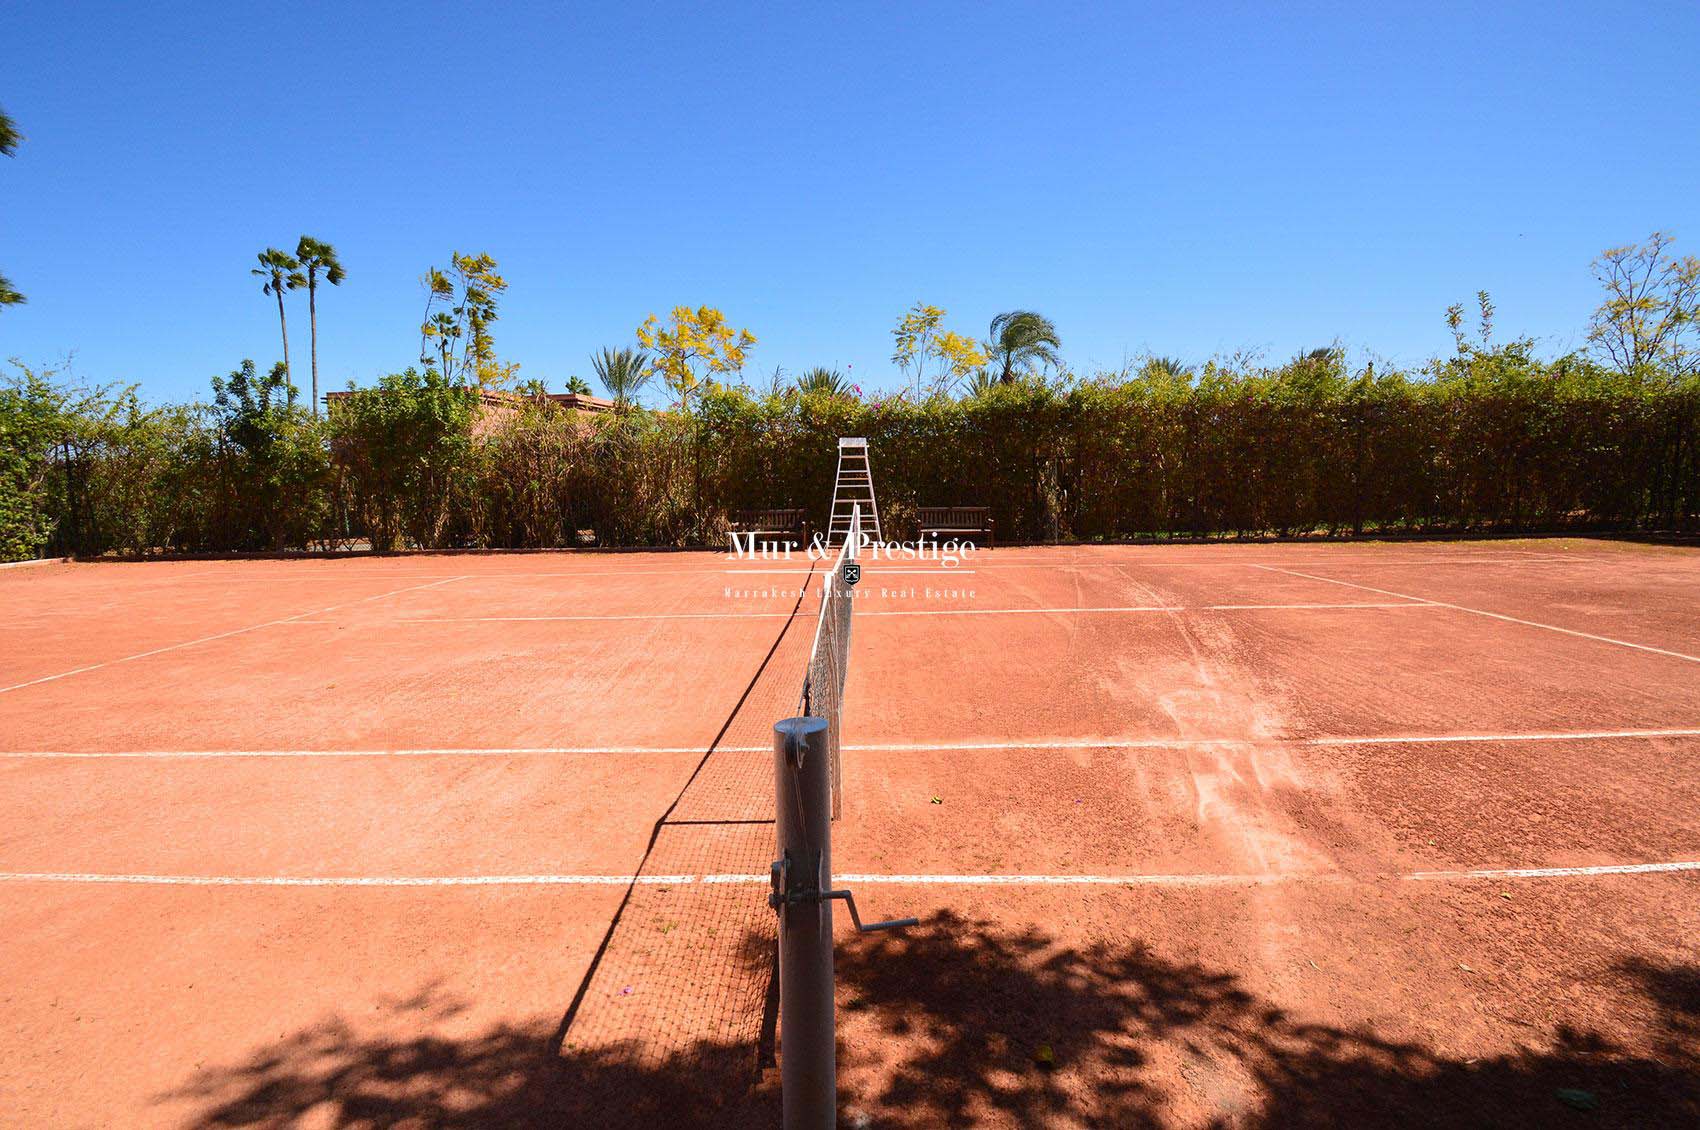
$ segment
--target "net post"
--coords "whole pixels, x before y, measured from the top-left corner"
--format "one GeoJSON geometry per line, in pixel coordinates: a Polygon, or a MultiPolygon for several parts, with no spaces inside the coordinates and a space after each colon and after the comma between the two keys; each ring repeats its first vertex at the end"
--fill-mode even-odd
{"type": "Polygon", "coordinates": [[[796,716],[776,723],[774,730],[777,850],[771,899],[779,916],[780,1047],[781,1097],[784,1130],[831,1130],[836,1124],[836,1063],[832,918],[831,900],[824,896],[830,888],[830,757],[827,719],[796,716]]]}
{"type": "MultiPolygon", "coordinates": [[[[841,681],[835,702],[841,705],[835,712],[830,731],[830,770],[831,820],[836,821],[842,817],[842,715],[841,706],[843,685],[841,681]]],[[[862,543],[863,533],[861,505],[854,503],[843,556],[850,561],[856,561],[863,547],[862,543]]],[[[839,657],[838,674],[840,680],[847,678],[849,635],[853,618],[849,604],[853,597],[852,592],[846,591],[841,595],[834,591],[834,598],[843,600],[846,604],[841,620],[840,630],[843,635],[843,655],[839,657]]],[[[836,586],[842,579],[834,577],[832,584],[836,586]]]]}

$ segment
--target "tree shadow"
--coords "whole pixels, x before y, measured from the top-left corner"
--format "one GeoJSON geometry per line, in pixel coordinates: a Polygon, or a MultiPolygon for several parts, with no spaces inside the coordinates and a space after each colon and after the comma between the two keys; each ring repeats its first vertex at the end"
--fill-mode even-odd
{"type": "Polygon", "coordinates": [[[1674,1062],[1687,1062],[1691,1067],[1700,1056],[1700,966],[1682,966],[1658,963],[1637,957],[1624,960],[1618,967],[1620,971],[1638,981],[1644,994],[1657,1006],[1661,1040],[1659,1049],[1662,1057],[1674,1062]]]}
{"type": "Polygon", "coordinates": [[[1235,974],[1160,957],[1140,946],[1067,946],[1038,928],[1010,930],[946,913],[905,934],[855,938],[842,948],[839,962],[844,1108],[858,1126],[890,1128],[971,1125],[1149,1127],[1204,1124],[1227,1127],[1588,1126],[1700,1126],[1700,970],[1626,964],[1660,1011],[1666,1038],[1654,1046],[1630,1050],[1591,1032],[1561,1029],[1542,1044],[1471,1059],[1450,1059],[1425,1046],[1383,1038],[1370,1030],[1304,1022],[1248,992],[1235,974]]]}
{"type": "MultiPolygon", "coordinates": [[[[1247,990],[1234,973],[1159,956],[1141,946],[1068,945],[1038,928],[1011,929],[947,913],[903,934],[847,938],[839,952],[841,1125],[862,1128],[969,1126],[1165,1127],[1700,1126],[1700,969],[1630,960],[1618,965],[1627,985],[1648,997],[1648,1046],[1628,1048],[1590,1031],[1561,1030],[1530,1046],[1472,1059],[1448,1058],[1423,1045],[1386,1039],[1367,1029],[1306,1023],[1247,990]]],[[[191,1125],[209,1128],[308,1126],[762,1128],[779,1124],[774,1080],[757,1083],[753,1047],[706,1042],[660,1055],[646,1032],[619,1046],[555,1053],[553,1024],[496,1024],[469,1036],[420,1035],[460,1027],[464,1004],[435,984],[406,1000],[386,1002],[376,1018],[333,1018],[258,1049],[244,1062],[206,1069],[165,1099],[196,1107],[191,1125]]]]}
{"type": "Polygon", "coordinates": [[[384,1002],[377,1018],[330,1018],[258,1049],[244,1062],[201,1070],[187,1085],[160,1098],[197,1108],[187,1124],[201,1128],[340,1127],[552,1128],[571,1127],[778,1127],[778,1093],[772,1083],[760,1087],[752,1048],[707,1042],[659,1055],[639,1032],[627,1042],[590,1051],[556,1051],[554,1024],[544,1017],[532,1023],[497,1023],[465,1036],[419,1035],[420,1030],[451,1028],[467,1006],[434,984],[407,999],[384,1002]]]}

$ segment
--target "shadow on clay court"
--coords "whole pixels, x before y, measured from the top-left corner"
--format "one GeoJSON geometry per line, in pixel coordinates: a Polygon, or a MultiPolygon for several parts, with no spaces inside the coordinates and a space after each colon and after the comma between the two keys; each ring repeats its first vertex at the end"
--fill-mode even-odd
{"type": "MultiPolygon", "coordinates": [[[[1159,1127],[1177,1124],[1177,1107],[1215,1102],[1210,1124],[1225,1127],[1479,1125],[1535,1127],[1689,1125],[1700,1123],[1700,968],[1624,962],[1616,969],[1645,996],[1661,1037],[1655,1048],[1631,1051],[1590,1032],[1563,1028],[1539,1041],[1544,1046],[1459,1061],[1362,1030],[1307,1023],[1247,991],[1233,973],[1161,958],[1140,947],[1068,947],[1038,929],[1009,930],[946,912],[905,936],[847,939],[840,952],[842,1125],[875,1128],[981,1125],[1159,1127]]],[[[433,985],[371,1020],[332,1019],[256,1049],[245,1062],[207,1069],[169,1098],[199,1107],[191,1125],[210,1127],[312,1125],[761,1127],[777,1125],[778,1096],[772,1079],[757,1083],[754,1049],[705,1044],[657,1062],[635,1046],[561,1057],[550,1050],[553,1024],[499,1024],[462,1037],[418,1035],[421,1029],[451,1025],[461,1008],[452,995],[433,985]]]]}

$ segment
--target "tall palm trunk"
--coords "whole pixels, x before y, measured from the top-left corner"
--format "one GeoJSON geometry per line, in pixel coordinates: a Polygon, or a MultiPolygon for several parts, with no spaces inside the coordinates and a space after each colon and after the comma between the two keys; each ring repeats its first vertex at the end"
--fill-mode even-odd
{"type": "Polygon", "coordinates": [[[284,367],[287,376],[290,372],[288,339],[282,286],[276,288],[276,294],[278,305],[282,338],[284,367]]]}
{"type": "Polygon", "coordinates": [[[316,281],[310,273],[309,279],[310,353],[312,404],[313,416],[318,417],[320,405],[316,347],[316,281]]]}

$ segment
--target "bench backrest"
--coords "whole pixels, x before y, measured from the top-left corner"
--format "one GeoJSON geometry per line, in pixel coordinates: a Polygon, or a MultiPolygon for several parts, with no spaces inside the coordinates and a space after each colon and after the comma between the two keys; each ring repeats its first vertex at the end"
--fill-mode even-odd
{"type": "Polygon", "coordinates": [[[918,507],[919,525],[929,528],[935,527],[965,529],[986,527],[990,517],[990,507],[958,506],[954,507],[918,507]]]}
{"type": "Polygon", "coordinates": [[[806,511],[801,508],[775,508],[771,509],[747,509],[737,511],[734,519],[736,524],[744,529],[763,530],[782,530],[801,529],[806,523],[806,511]]]}

